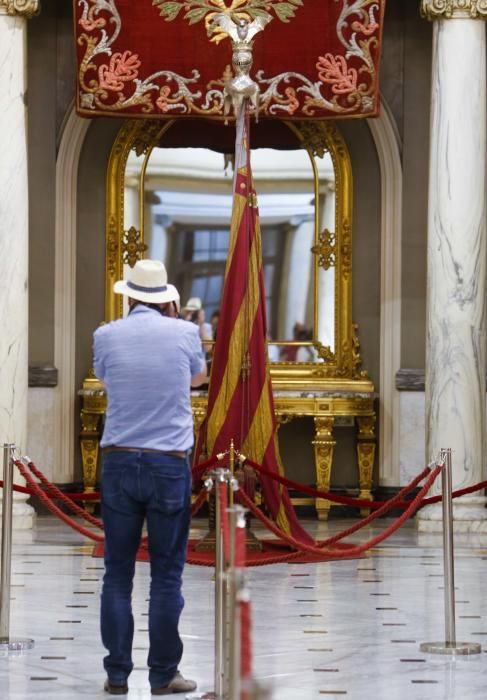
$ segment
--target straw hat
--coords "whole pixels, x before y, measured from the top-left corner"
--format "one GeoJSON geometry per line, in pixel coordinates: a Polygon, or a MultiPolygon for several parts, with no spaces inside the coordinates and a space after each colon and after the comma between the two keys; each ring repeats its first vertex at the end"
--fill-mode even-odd
{"type": "Polygon", "coordinates": [[[184,308],[184,310],[189,311],[198,311],[202,309],[202,302],[200,298],[198,297],[193,297],[195,298],[190,298],[184,308]]]}
{"type": "Polygon", "coordinates": [[[179,294],[176,288],[167,282],[167,272],[163,263],[156,260],[145,259],[137,261],[134,267],[130,269],[127,280],[120,280],[115,283],[113,288],[115,293],[122,294],[143,302],[160,304],[174,301],[179,303],[179,294]]]}

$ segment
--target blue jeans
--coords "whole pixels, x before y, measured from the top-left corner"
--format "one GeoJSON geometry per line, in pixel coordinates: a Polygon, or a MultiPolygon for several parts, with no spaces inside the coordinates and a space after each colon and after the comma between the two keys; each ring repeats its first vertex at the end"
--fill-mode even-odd
{"type": "Polygon", "coordinates": [[[101,633],[103,643],[109,653],[104,659],[104,666],[111,683],[123,685],[132,671],[132,646],[134,627],[131,599],[136,556],[140,542],[144,518],[147,522],[151,578],[149,612],[149,681],[152,688],[167,685],[175,675],[182,655],[183,645],[178,632],[178,624],[184,601],[181,590],[190,520],[190,468],[187,460],[154,452],[141,451],[107,451],[103,456],[102,485],[102,514],[105,532],[105,571],[101,599],[101,633]]]}

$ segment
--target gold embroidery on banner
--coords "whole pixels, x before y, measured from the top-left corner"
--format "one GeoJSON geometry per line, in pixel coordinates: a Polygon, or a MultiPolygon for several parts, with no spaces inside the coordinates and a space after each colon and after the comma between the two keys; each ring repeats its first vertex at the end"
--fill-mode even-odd
{"type": "Polygon", "coordinates": [[[168,22],[173,21],[178,18],[182,10],[186,11],[183,17],[191,24],[195,24],[204,20],[208,36],[214,43],[218,43],[227,35],[214,21],[216,15],[223,13],[233,16],[238,19],[242,18],[251,21],[256,18],[261,17],[269,20],[273,18],[272,12],[274,12],[277,18],[283,22],[287,22],[294,17],[298,7],[303,5],[303,0],[289,0],[285,3],[280,0],[230,0],[231,4],[227,5],[223,0],[193,0],[189,3],[185,0],[152,0],[152,4],[159,8],[161,16],[168,22]]]}
{"type": "MultiPolygon", "coordinates": [[[[142,114],[223,116],[224,107],[224,86],[229,74],[227,68],[223,79],[210,81],[203,92],[195,87],[202,76],[195,66],[188,77],[169,70],[159,70],[144,78],[140,56],[129,47],[115,53],[112,47],[122,31],[122,22],[115,0],[78,0],[81,14],[77,21],[82,30],[78,38],[78,44],[85,47],[78,74],[80,109],[91,114],[116,113],[136,107],[142,114]],[[104,63],[99,64],[99,56],[107,57],[104,63]]],[[[368,114],[376,110],[377,75],[374,57],[379,48],[379,21],[383,0],[336,0],[342,3],[336,29],[338,38],[344,49],[344,55],[325,54],[317,57],[316,76],[309,77],[290,71],[268,78],[261,69],[255,78],[261,90],[261,110],[269,116],[292,115],[301,110],[306,116],[314,116],[322,109],[342,116],[353,113],[368,114]]],[[[162,1],[157,4],[165,21],[173,21],[185,10],[183,17],[192,25],[204,20],[212,40],[218,41],[227,35],[211,21],[218,14],[232,11],[236,17],[253,18],[274,13],[283,23],[291,20],[304,0],[232,0],[230,7],[221,0],[162,1]]],[[[470,0],[479,4],[487,0],[470,0]]]]}

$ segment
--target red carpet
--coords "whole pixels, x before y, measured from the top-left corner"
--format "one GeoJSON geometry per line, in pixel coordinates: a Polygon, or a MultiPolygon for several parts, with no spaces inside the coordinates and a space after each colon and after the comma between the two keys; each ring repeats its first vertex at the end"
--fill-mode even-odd
{"type": "MultiPolygon", "coordinates": [[[[262,552],[247,551],[246,566],[255,566],[286,561],[289,555],[293,554],[293,550],[283,543],[278,540],[262,540],[263,548],[262,552]]],[[[190,540],[188,546],[187,563],[205,566],[214,566],[214,552],[196,552],[194,548],[196,544],[199,540],[190,540]]],[[[334,557],[323,556],[322,558],[312,554],[301,553],[289,559],[294,563],[309,563],[321,561],[329,561],[334,560],[334,557]]],[[[149,562],[149,554],[144,542],[139,549],[137,557],[137,561],[149,562]]],[[[104,543],[97,543],[94,547],[92,557],[103,557],[104,543]]],[[[333,548],[345,551],[355,545],[338,543],[333,545],[333,548]]],[[[353,556],[349,558],[357,558],[353,556]]]]}

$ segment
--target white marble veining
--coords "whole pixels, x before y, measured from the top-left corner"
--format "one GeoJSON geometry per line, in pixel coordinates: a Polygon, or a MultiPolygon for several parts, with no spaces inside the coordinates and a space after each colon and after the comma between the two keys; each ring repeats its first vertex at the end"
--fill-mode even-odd
{"type": "MultiPolygon", "coordinates": [[[[441,536],[420,534],[410,523],[362,559],[318,564],[285,564],[251,568],[249,574],[252,601],[254,672],[259,682],[270,687],[273,700],[318,700],[323,697],[359,700],[485,700],[486,651],[476,657],[454,659],[419,652],[420,642],[442,640],[444,633],[441,536]]],[[[34,531],[14,533],[12,572],[11,636],[34,638],[34,648],[20,656],[13,654],[0,656],[0,695],[3,700],[102,700],[104,673],[102,667],[103,650],[99,636],[99,596],[103,567],[102,560],[91,558],[92,545],[50,517],[41,517],[34,531]]],[[[185,649],[181,668],[184,674],[197,680],[201,691],[213,689],[213,569],[187,565],[184,580],[185,607],[181,628],[185,649]]],[[[456,535],[455,565],[457,640],[484,643],[487,637],[487,601],[484,594],[487,565],[486,536],[456,535]]],[[[149,565],[137,564],[134,593],[135,638],[134,645],[135,670],[130,678],[128,700],[150,700],[146,666],[149,565]]],[[[351,521],[332,520],[307,525],[320,538],[350,525],[351,521]]],[[[378,526],[352,538],[355,542],[370,537],[391,522],[381,520],[378,526]]],[[[205,522],[196,520],[195,534],[204,532],[205,522]]]]}
{"type": "Polygon", "coordinates": [[[399,431],[400,486],[403,486],[410,482],[421,470],[426,465],[425,454],[425,397],[423,392],[413,391],[415,392],[400,391],[400,421],[397,427],[399,431]]]}
{"type": "MultiPolygon", "coordinates": [[[[25,73],[25,54],[26,20],[21,17],[12,17],[1,14],[0,19],[0,151],[1,155],[0,182],[0,244],[2,253],[0,257],[0,286],[2,297],[0,321],[0,443],[14,443],[24,450],[26,445],[28,366],[27,352],[28,334],[28,199],[26,142],[25,73]]],[[[17,527],[32,527],[33,511],[25,502],[25,497],[16,495],[14,509],[14,521],[17,527]]]]}
{"type": "MultiPolygon", "coordinates": [[[[434,21],[428,234],[426,400],[427,455],[436,454],[441,447],[451,447],[453,451],[453,487],[460,488],[481,480],[484,459],[485,431],[485,358],[486,235],[485,222],[486,85],[485,23],[477,20],[454,19],[434,21]]],[[[471,518],[487,517],[487,511],[475,508],[471,518]]]]}
{"type": "MultiPolygon", "coordinates": [[[[54,456],[55,434],[54,412],[55,408],[55,395],[56,389],[51,387],[31,387],[28,391],[28,416],[27,420],[28,428],[26,446],[26,453],[42,471],[50,481],[56,481],[54,473],[54,456]]],[[[71,481],[75,480],[71,474],[71,481]]]]}

